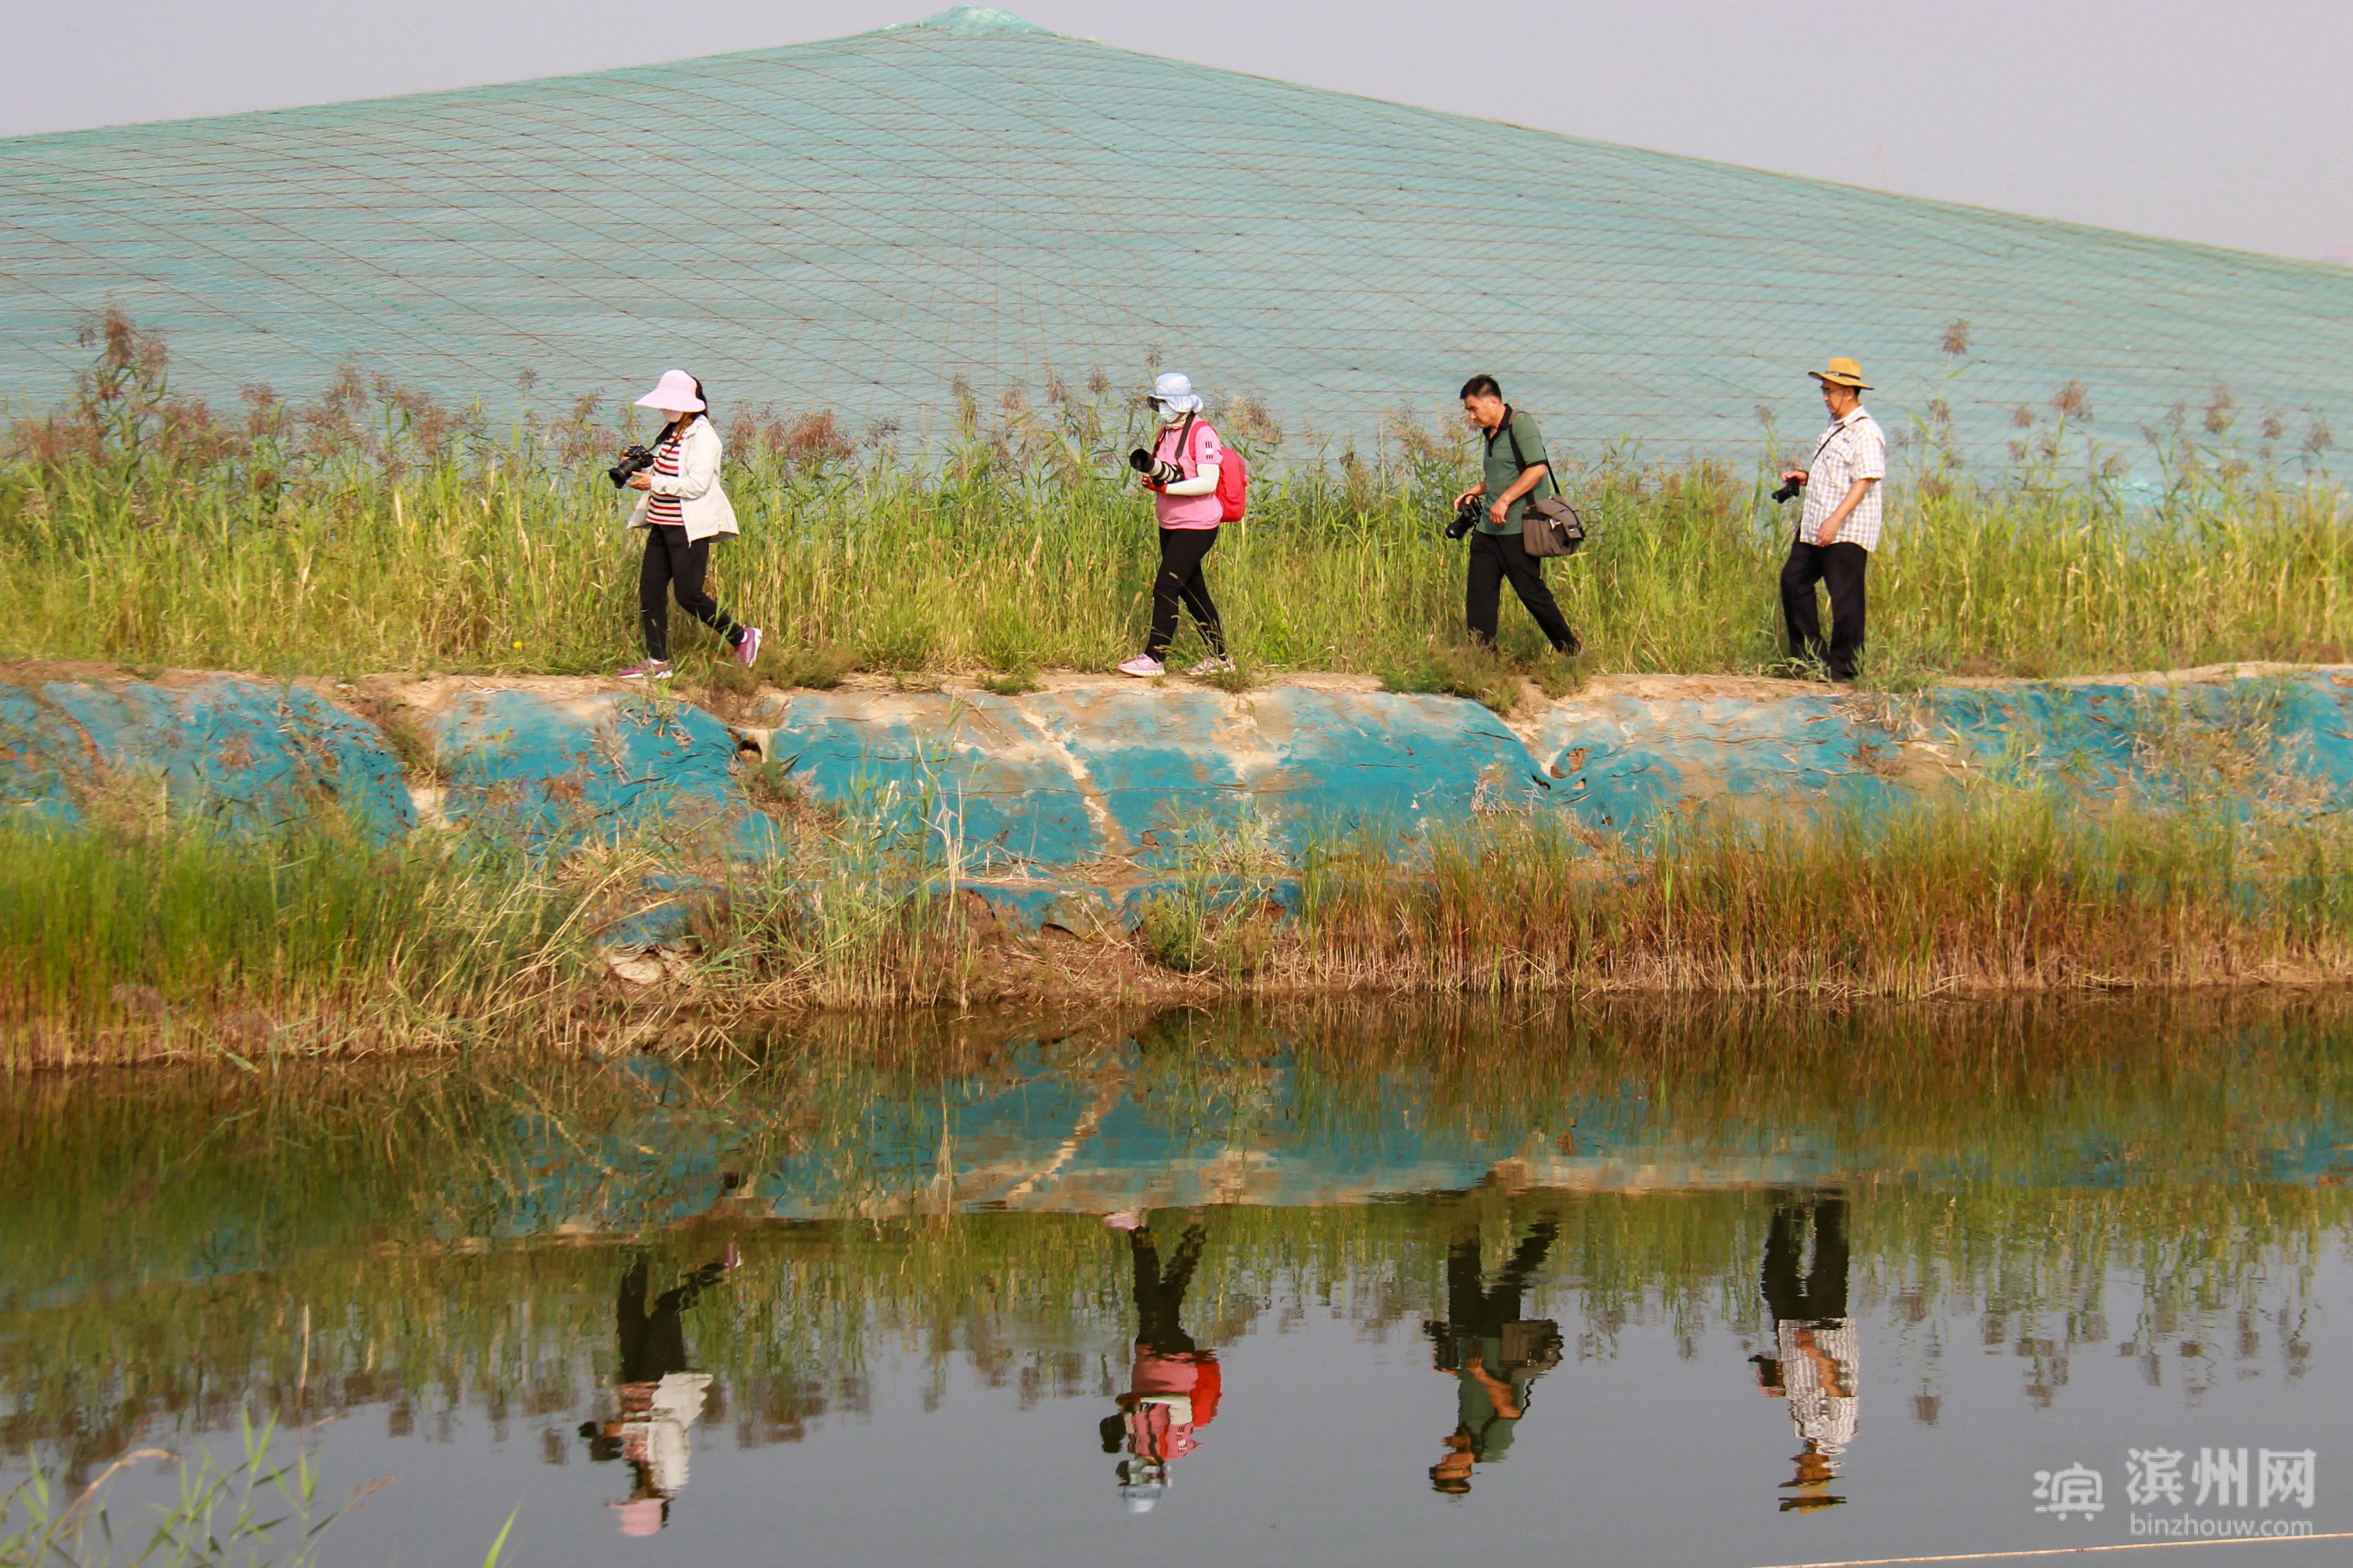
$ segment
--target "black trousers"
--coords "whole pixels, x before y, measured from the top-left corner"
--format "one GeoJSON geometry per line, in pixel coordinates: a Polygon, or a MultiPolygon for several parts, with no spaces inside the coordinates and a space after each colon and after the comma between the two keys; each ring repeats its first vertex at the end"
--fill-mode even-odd
{"type": "Polygon", "coordinates": [[[1159,530],[1160,564],[1154,582],[1151,627],[1145,651],[1149,658],[1160,658],[1175,637],[1180,601],[1193,617],[1212,656],[1221,656],[1227,651],[1219,613],[1207,589],[1202,565],[1217,541],[1217,529],[1164,529],[1159,530]]]}
{"type": "Polygon", "coordinates": [[[1183,1299],[1200,1258],[1206,1237],[1205,1227],[1194,1224],[1186,1229],[1174,1254],[1165,1268],[1144,1226],[1129,1231],[1134,1292],[1139,1322],[1137,1342],[1162,1355],[1194,1353],[1197,1342],[1181,1326],[1183,1299]]]}
{"type": "Polygon", "coordinates": [[[712,539],[689,542],[683,526],[649,526],[638,589],[645,649],[649,659],[669,659],[668,599],[673,591],[680,606],[724,638],[731,647],[741,644],[744,630],[704,591],[712,539]]]}
{"type": "Polygon", "coordinates": [[[1781,1203],[1774,1210],[1763,1260],[1761,1289],[1768,1310],[1777,1321],[1821,1321],[1844,1318],[1848,1314],[1849,1258],[1844,1200],[1837,1195],[1825,1195],[1811,1203],[1781,1203]],[[1814,1246],[1810,1267],[1800,1273],[1806,1234],[1810,1227],[1814,1246]]]}
{"type": "Polygon", "coordinates": [[[1797,540],[1780,574],[1780,589],[1790,658],[1822,661],[1833,680],[1853,681],[1864,643],[1866,607],[1865,576],[1871,552],[1859,543],[1842,542],[1822,547],[1797,540]],[[1831,615],[1831,633],[1826,647],[1820,633],[1815,584],[1827,585],[1831,615]]]}
{"type": "Polygon", "coordinates": [[[1465,621],[1472,639],[1492,646],[1497,636],[1501,584],[1507,576],[1517,596],[1556,651],[1576,654],[1582,647],[1544,581],[1542,561],[1525,554],[1519,533],[1492,534],[1474,531],[1470,537],[1465,621]]]}

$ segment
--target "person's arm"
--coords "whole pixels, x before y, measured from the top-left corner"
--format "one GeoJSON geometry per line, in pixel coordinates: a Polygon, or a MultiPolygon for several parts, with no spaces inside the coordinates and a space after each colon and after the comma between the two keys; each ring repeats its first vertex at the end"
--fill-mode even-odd
{"type": "Polygon", "coordinates": [[[1874,477],[1862,477],[1855,479],[1847,492],[1826,519],[1818,532],[1816,542],[1819,546],[1826,547],[1835,542],[1845,521],[1868,493],[1871,486],[1880,481],[1874,477]]]}
{"type": "Polygon", "coordinates": [[[1548,473],[1548,463],[1537,462],[1527,467],[1506,490],[1491,504],[1489,513],[1492,521],[1501,526],[1507,519],[1510,507],[1531,491],[1548,473]]]}
{"type": "Polygon", "coordinates": [[[1162,489],[1162,493],[1174,497],[1197,497],[1215,492],[1220,471],[1220,465],[1213,460],[1198,463],[1195,478],[1172,482],[1162,489]]]}
{"type": "Polygon", "coordinates": [[[649,476],[649,489],[654,493],[688,500],[702,497],[717,481],[721,467],[722,443],[706,421],[699,421],[681,442],[680,457],[681,472],[676,476],[649,476]]]}
{"type": "Polygon", "coordinates": [[[1516,433],[1515,453],[1525,464],[1514,481],[1500,497],[1494,499],[1489,509],[1490,521],[1499,528],[1507,521],[1510,508],[1532,491],[1548,472],[1548,455],[1544,447],[1541,435],[1532,420],[1514,413],[1508,433],[1516,433]]]}

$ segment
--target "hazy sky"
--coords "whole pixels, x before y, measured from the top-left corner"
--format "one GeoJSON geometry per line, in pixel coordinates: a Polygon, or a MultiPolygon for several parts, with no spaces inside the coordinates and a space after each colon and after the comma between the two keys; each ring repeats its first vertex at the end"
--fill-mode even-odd
{"type": "MultiPolygon", "coordinates": [[[[2353,261],[2353,6],[2343,0],[1194,0],[1179,6],[1111,0],[1024,0],[1009,8],[1043,26],[1118,46],[1330,88],[1628,143],[1914,194],[2306,258],[2353,261]]],[[[0,135],[305,104],[647,63],[832,37],[929,15],[941,0],[715,0],[656,7],[608,0],[411,0],[364,5],[346,0],[77,0],[65,24],[42,29],[0,98],[0,135]]]]}

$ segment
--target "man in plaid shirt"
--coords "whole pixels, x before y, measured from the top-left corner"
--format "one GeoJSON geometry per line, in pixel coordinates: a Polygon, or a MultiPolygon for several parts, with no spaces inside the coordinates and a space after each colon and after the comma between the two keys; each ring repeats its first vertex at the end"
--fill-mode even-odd
{"type": "Polygon", "coordinates": [[[1823,403],[1832,420],[1807,468],[1785,469],[1782,478],[1804,488],[1804,504],[1796,539],[1779,578],[1790,658],[1823,663],[1834,681],[1852,681],[1864,639],[1866,568],[1880,538],[1886,447],[1883,432],[1861,404],[1860,392],[1869,389],[1854,359],[1837,356],[1823,370],[1807,373],[1820,384],[1823,403]],[[1831,632],[1826,647],[1820,633],[1815,584],[1826,584],[1831,603],[1831,632]]]}

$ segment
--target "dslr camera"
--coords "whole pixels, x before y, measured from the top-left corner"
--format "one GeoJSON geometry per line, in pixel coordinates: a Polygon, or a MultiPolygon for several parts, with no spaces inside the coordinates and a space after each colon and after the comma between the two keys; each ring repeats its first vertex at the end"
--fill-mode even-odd
{"type": "Polygon", "coordinates": [[[1770,500],[1776,503],[1782,503],[1797,498],[1803,488],[1803,480],[1788,479],[1771,494],[1770,500]]]}
{"type": "Polygon", "coordinates": [[[1450,541],[1459,541],[1471,532],[1486,514],[1489,503],[1484,497],[1471,497],[1458,505],[1453,517],[1444,528],[1444,537],[1450,541]]]}
{"type": "Polygon", "coordinates": [[[1185,477],[1180,468],[1173,462],[1158,461],[1145,448],[1138,447],[1131,451],[1127,459],[1130,468],[1145,478],[1146,483],[1156,488],[1164,488],[1169,484],[1181,481],[1185,477]]]}
{"type": "Polygon", "coordinates": [[[625,449],[617,461],[607,469],[608,477],[617,489],[625,487],[631,477],[652,467],[655,461],[654,452],[647,447],[642,445],[632,445],[625,449]]]}

